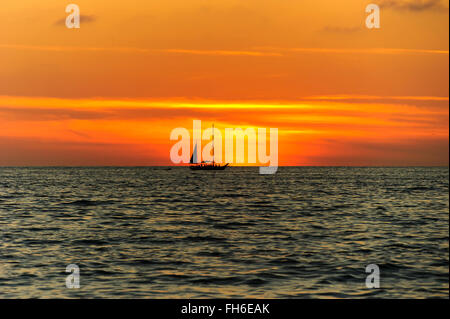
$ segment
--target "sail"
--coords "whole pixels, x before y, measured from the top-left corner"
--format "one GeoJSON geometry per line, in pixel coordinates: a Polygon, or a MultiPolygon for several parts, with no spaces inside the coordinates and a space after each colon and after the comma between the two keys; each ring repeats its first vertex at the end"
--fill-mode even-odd
{"type": "Polygon", "coordinates": [[[197,152],[197,145],[196,143],[190,160],[190,164],[196,164],[198,163],[197,152]]]}

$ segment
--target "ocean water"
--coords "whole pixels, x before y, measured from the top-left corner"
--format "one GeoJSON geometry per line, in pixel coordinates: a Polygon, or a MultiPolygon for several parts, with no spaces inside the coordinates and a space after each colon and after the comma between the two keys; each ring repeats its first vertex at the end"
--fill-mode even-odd
{"type": "Polygon", "coordinates": [[[256,168],[231,168],[222,172],[193,172],[186,168],[0,168],[0,298],[369,298],[449,298],[449,168],[336,168],[282,167],[274,176],[260,176],[256,168]],[[380,289],[367,289],[365,267],[376,263],[380,269],[380,289]],[[80,289],[66,288],[66,267],[71,263],[80,267],[80,289]]]}

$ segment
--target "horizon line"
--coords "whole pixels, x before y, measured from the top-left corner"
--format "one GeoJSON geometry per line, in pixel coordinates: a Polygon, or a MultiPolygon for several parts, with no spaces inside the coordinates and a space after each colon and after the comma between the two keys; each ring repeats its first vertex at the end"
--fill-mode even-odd
{"type": "MultiPolygon", "coordinates": [[[[165,168],[186,168],[190,166],[187,164],[185,165],[0,165],[0,168],[156,168],[162,167],[165,168]]],[[[277,166],[278,168],[299,167],[314,167],[321,168],[319,167],[328,168],[334,167],[339,168],[449,168],[449,164],[445,165],[281,165],[277,166]]],[[[229,168],[230,167],[243,168],[250,168],[269,167],[271,166],[248,165],[236,165],[230,164],[229,168]]]]}

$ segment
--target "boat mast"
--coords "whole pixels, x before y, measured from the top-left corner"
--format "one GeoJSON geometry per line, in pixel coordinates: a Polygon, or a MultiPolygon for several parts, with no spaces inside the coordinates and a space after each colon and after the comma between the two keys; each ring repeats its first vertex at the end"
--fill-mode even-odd
{"type": "Polygon", "coordinates": [[[215,135],[214,136],[215,131],[214,128],[214,124],[212,125],[213,131],[213,166],[215,163],[215,156],[214,147],[214,143],[215,139],[214,141],[215,135]]]}

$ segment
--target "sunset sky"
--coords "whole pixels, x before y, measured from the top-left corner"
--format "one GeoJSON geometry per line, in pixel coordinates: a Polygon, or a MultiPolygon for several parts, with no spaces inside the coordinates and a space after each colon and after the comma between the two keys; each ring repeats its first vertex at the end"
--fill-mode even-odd
{"type": "Polygon", "coordinates": [[[220,129],[228,127],[279,128],[279,165],[401,165],[449,165],[449,1],[429,0],[166,0],[130,0],[126,1],[94,0],[19,0],[2,2],[0,6],[0,165],[170,165],[170,132],[177,127],[192,129],[192,120],[201,120],[205,129],[213,123],[220,129]],[[369,30],[365,27],[366,7],[370,2],[381,6],[381,28],[369,30]],[[65,28],[65,6],[70,3],[80,5],[81,29],[65,28]]]}

